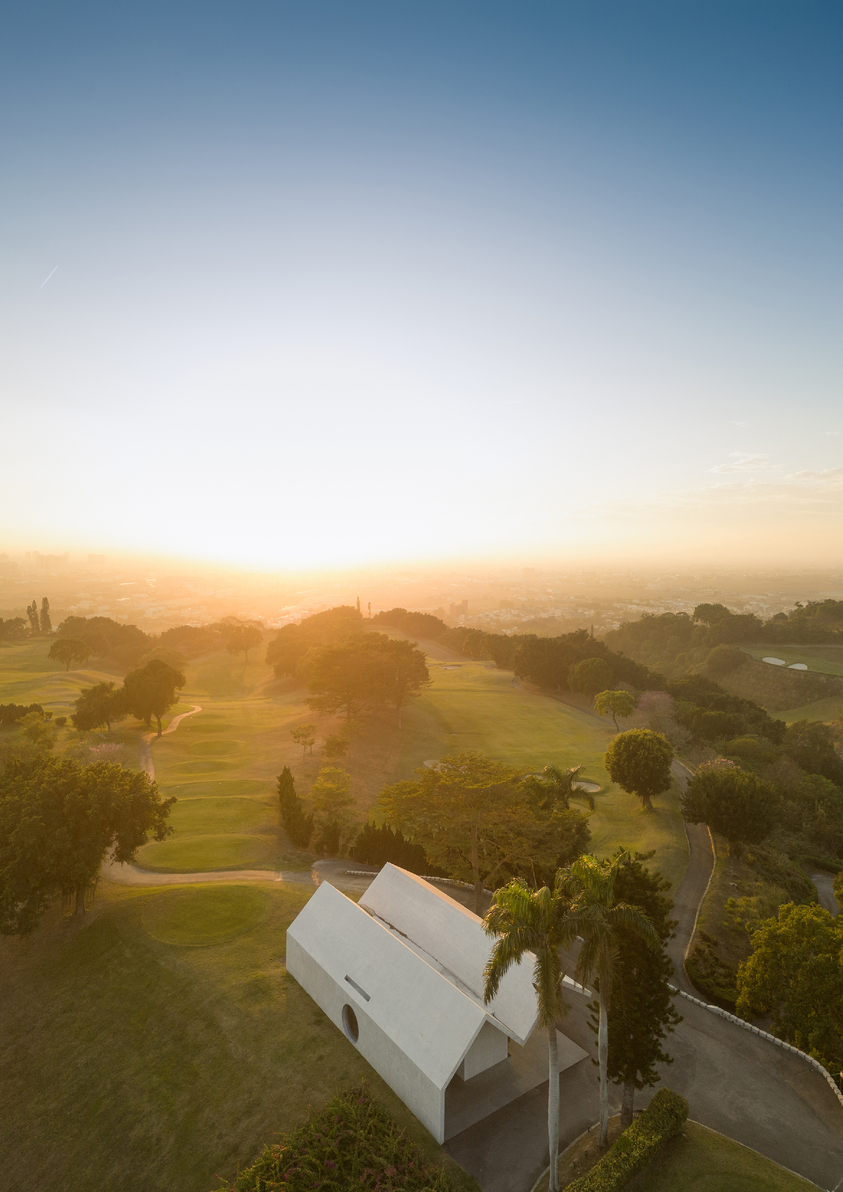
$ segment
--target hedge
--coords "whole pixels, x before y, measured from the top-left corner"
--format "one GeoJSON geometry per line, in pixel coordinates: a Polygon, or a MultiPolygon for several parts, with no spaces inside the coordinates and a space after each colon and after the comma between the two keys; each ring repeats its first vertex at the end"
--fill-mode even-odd
{"type": "Polygon", "coordinates": [[[350,1188],[366,1192],[455,1192],[455,1185],[442,1169],[425,1162],[418,1147],[406,1139],[405,1134],[385,1108],[372,1098],[365,1088],[357,1088],[331,1100],[320,1113],[312,1113],[304,1125],[267,1147],[255,1163],[239,1174],[234,1184],[224,1183],[216,1192],[305,1192],[338,1192],[350,1188]]]}
{"type": "Polygon", "coordinates": [[[638,1173],[654,1160],[665,1143],[680,1131],[688,1115],[688,1103],[683,1097],[669,1089],[661,1088],[655,1095],[647,1108],[619,1138],[590,1172],[567,1185],[566,1192],[618,1192],[638,1173]]]}

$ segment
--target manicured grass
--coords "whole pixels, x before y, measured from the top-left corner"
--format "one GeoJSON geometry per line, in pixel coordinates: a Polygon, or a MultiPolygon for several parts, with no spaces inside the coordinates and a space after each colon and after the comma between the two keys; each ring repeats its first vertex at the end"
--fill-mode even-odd
{"type": "Polygon", "coordinates": [[[838,695],[793,708],[776,712],[775,716],[789,724],[799,720],[805,720],[829,722],[839,717],[841,713],[841,700],[838,695]]]}
{"type": "Polygon", "coordinates": [[[184,836],[177,834],[162,842],[152,842],[142,847],[137,853],[137,864],[143,868],[163,873],[197,872],[231,869],[275,869],[278,847],[276,839],[253,835],[236,835],[232,834],[184,836]]]}
{"type": "MultiPolygon", "coordinates": [[[[477,1187],[457,1169],[342,1035],[284,970],[285,930],[312,892],[307,888],[265,883],[249,886],[265,898],[265,916],[238,938],[210,947],[173,946],[151,937],[144,923],[178,923],[181,888],[136,889],[101,883],[91,921],[80,930],[67,923],[47,925],[28,941],[0,940],[0,1058],[5,1076],[0,1084],[0,1152],[3,1158],[1,1185],[6,1192],[126,1192],[210,1192],[218,1173],[229,1178],[259,1154],[265,1142],[303,1122],[309,1105],[319,1107],[335,1093],[365,1081],[431,1158],[455,1172],[466,1192],[477,1187]]],[[[220,907],[204,905],[207,919],[218,926],[224,917],[220,907]]],[[[191,911],[181,914],[182,927],[190,925],[191,911]]]]}
{"type": "MultiPolygon", "coordinates": [[[[203,710],[182,720],[174,732],[151,742],[156,778],[164,794],[198,802],[193,806],[177,803],[170,819],[178,834],[164,842],[149,844],[138,853],[138,865],[170,872],[224,868],[274,868],[281,848],[275,814],[275,778],[285,764],[290,765],[304,798],[323,759],[318,750],[304,759],[289,730],[304,721],[316,721],[318,740],[335,731],[337,722],[316,716],[303,704],[307,692],[290,680],[276,681],[260,650],[254,651],[248,664],[221,651],[186,666],[187,685],[164,722],[198,704],[203,710]],[[262,798],[266,816],[256,810],[255,795],[262,798]],[[231,804],[229,811],[221,808],[221,797],[231,804]]],[[[657,850],[652,862],[677,884],[688,860],[676,789],[657,801],[655,813],[643,814],[637,800],[611,786],[601,761],[612,735],[610,725],[590,713],[514,683],[512,674],[479,662],[467,661],[434,644],[421,642],[429,657],[432,685],[420,698],[409,702],[400,731],[394,712],[362,726],[346,760],[360,817],[377,816],[376,801],[381,786],[410,776],[423,762],[455,750],[476,749],[528,770],[549,764],[583,765],[583,776],[600,784],[591,821],[594,852],[607,855],[619,844],[640,851],[657,850]]],[[[15,683],[19,664],[29,684],[27,702],[41,699],[43,686],[65,681],[46,659],[47,643],[33,641],[0,653],[0,702],[15,698],[2,683],[15,683]]],[[[131,719],[121,724],[114,737],[136,748],[146,728],[131,719]]],[[[586,799],[575,796],[574,804],[587,810],[586,799]]],[[[84,685],[106,676],[91,672],[84,685]]]]}
{"type": "MultiPolygon", "coordinates": [[[[598,783],[601,789],[595,798],[595,809],[590,822],[593,852],[607,856],[619,845],[638,851],[657,850],[652,862],[676,886],[687,867],[688,851],[680,810],[678,786],[656,800],[653,813],[642,812],[639,800],[611,784],[602,761],[613,735],[611,726],[588,712],[560,702],[544,694],[513,685],[513,673],[490,668],[484,663],[466,662],[455,671],[436,664],[431,666],[432,686],[418,702],[423,712],[428,707],[442,726],[446,748],[451,752],[475,749],[526,770],[539,769],[545,765],[582,766],[581,777],[598,783]]],[[[572,804],[587,810],[587,801],[576,795],[572,804]]]]}
{"type": "Polygon", "coordinates": [[[260,923],[268,912],[269,898],[265,890],[255,886],[233,885],[199,887],[191,886],[170,890],[156,898],[146,900],[142,908],[142,925],[152,937],[164,943],[185,946],[209,946],[228,942],[253,929],[260,923]]]}
{"type": "Polygon", "coordinates": [[[239,796],[249,796],[265,794],[266,784],[258,780],[246,779],[227,779],[175,784],[168,784],[166,790],[167,796],[174,795],[180,802],[185,800],[239,796]]]}
{"type": "Polygon", "coordinates": [[[654,1172],[639,1185],[641,1192],[732,1192],[806,1192],[816,1185],[785,1170],[763,1156],[694,1122],[687,1122],[682,1133],[669,1143],[654,1172]]]}
{"type": "Polygon", "coordinates": [[[265,834],[273,834],[277,831],[278,817],[277,804],[262,799],[217,797],[219,798],[204,798],[180,799],[171,810],[169,822],[178,835],[214,834],[255,831],[265,834]]]}
{"type": "Polygon", "coordinates": [[[783,660],[789,665],[796,663],[805,664],[810,671],[843,676],[843,647],[799,646],[743,647],[746,653],[759,660],[765,657],[775,657],[783,660]]]}

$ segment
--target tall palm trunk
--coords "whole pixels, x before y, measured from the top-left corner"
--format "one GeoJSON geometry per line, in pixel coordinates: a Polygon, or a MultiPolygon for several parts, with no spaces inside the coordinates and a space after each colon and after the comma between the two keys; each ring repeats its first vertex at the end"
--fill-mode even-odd
{"type": "Polygon", "coordinates": [[[604,981],[601,980],[599,1000],[598,1053],[600,1088],[600,1147],[606,1147],[608,1140],[608,1128],[609,1114],[607,1069],[608,1063],[608,1017],[607,1013],[608,991],[604,989],[604,981]]]}
{"type": "Polygon", "coordinates": [[[550,1160],[549,1171],[549,1192],[558,1192],[559,1187],[557,1170],[559,1139],[559,1076],[558,1045],[555,1020],[548,1025],[549,1086],[548,1097],[548,1135],[550,1160]]]}

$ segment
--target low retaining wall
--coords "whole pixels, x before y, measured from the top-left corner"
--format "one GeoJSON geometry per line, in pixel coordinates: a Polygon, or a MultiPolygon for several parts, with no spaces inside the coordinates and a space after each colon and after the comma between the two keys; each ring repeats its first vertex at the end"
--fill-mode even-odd
{"type": "Polygon", "coordinates": [[[839,1102],[843,1107],[843,1094],[834,1079],[824,1066],[817,1060],[788,1043],[717,1006],[709,1004],[689,994],[675,986],[670,985],[673,992],[712,1013],[717,1015],[799,1057],[817,1070],[826,1080],[839,1102]]]}

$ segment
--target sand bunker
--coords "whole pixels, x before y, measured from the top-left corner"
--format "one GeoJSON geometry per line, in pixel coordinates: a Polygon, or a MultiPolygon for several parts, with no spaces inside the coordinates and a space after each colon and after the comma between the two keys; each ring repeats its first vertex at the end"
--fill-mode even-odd
{"type": "Polygon", "coordinates": [[[803,671],[809,670],[807,664],[799,663],[794,663],[789,665],[788,669],[803,671]]]}
{"type": "Polygon", "coordinates": [[[785,660],[773,657],[765,657],[761,660],[766,663],[778,666],[785,666],[786,664],[785,660]]]}

